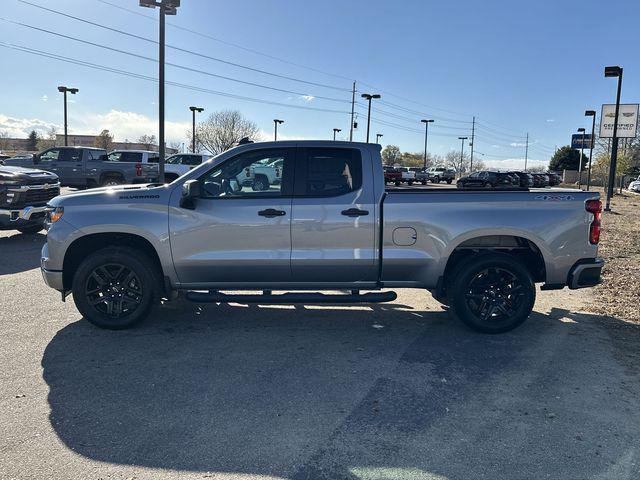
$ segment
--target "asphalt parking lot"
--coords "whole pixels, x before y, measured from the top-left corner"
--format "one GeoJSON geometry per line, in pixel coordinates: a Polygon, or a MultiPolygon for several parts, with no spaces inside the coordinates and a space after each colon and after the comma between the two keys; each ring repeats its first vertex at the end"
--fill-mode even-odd
{"type": "Polygon", "coordinates": [[[580,311],[588,292],[540,292],[534,315],[524,326],[506,335],[490,336],[474,333],[448,318],[448,314],[423,291],[402,290],[396,303],[371,307],[308,307],[225,305],[201,306],[180,301],[158,308],[152,319],[134,330],[115,332],[99,330],[81,319],[70,300],[62,304],[58,294],[43,285],[38,268],[39,254],[45,236],[0,232],[0,296],[2,303],[0,346],[0,478],[130,479],[173,478],[409,479],[640,478],[638,395],[638,327],[580,311]]]}

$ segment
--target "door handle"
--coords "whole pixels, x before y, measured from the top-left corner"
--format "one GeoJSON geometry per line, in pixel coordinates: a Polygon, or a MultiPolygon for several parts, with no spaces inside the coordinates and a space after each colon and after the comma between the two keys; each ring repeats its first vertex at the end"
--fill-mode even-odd
{"type": "Polygon", "coordinates": [[[258,215],[269,218],[272,218],[286,215],[286,212],[282,210],[278,210],[271,208],[270,209],[262,210],[258,212],[258,215]]]}
{"type": "Polygon", "coordinates": [[[345,216],[352,217],[365,216],[369,214],[369,211],[355,208],[349,208],[351,209],[344,210],[340,213],[345,216]]]}

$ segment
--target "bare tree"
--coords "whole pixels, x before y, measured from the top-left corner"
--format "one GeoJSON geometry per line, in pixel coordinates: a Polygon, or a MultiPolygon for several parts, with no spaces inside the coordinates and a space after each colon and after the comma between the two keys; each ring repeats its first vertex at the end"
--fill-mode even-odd
{"type": "Polygon", "coordinates": [[[381,154],[384,165],[392,166],[400,161],[401,152],[399,147],[394,145],[388,145],[382,149],[381,154]]]}
{"type": "Polygon", "coordinates": [[[199,123],[196,128],[196,136],[198,144],[204,149],[214,155],[225,151],[236,145],[243,137],[256,138],[259,134],[259,129],[255,123],[247,119],[238,111],[225,110],[212,113],[205,121],[199,123]]]}
{"type": "Polygon", "coordinates": [[[104,129],[94,140],[94,145],[95,147],[104,149],[108,151],[112,149],[113,143],[113,136],[108,129],[104,129]]]}
{"type": "Polygon", "coordinates": [[[8,150],[10,146],[9,134],[5,131],[0,131],[0,152],[3,151],[8,150]]]}
{"type": "Polygon", "coordinates": [[[144,145],[145,149],[150,150],[157,144],[157,141],[155,135],[146,135],[146,134],[139,137],[138,142],[139,143],[144,145]]]}
{"type": "Polygon", "coordinates": [[[57,128],[52,126],[48,131],[47,138],[42,138],[38,137],[37,146],[37,150],[42,150],[56,146],[57,134],[57,128]]]}
{"type": "Polygon", "coordinates": [[[470,156],[465,152],[461,159],[460,152],[454,150],[450,150],[445,157],[445,166],[455,169],[459,174],[463,174],[468,172],[470,164],[470,156]]]}

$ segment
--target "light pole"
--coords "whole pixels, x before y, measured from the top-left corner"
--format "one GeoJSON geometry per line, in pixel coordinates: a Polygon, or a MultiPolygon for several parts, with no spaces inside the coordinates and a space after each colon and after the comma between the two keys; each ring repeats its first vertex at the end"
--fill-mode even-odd
{"type": "Polygon", "coordinates": [[[376,136],[376,143],[378,144],[380,143],[379,140],[382,136],[383,138],[383,134],[379,133],[377,133],[376,136]]]}
{"type": "Polygon", "coordinates": [[[195,122],[196,112],[201,113],[205,109],[201,107],[190,106],[189,109],[191,110],[192,114],[192,153],[196,153],[196,129],[195,122]]]}
{"type": "Polygon", "coordinates": [[[371,103],[372,99],[380,99],[382,95],[376,94],[372,94],[364,93],[360,96],[368,101],[368,105],[367,126],[366,143],[369,143],[370,121],[371,119],[371,103]]]}
{"type": "Polygon", "coordinates": [[[274,141],[277,141],[277,138],[278,124],[283,124],[284,122],[284,120],[278,119],[274,119],[274,141]]]}
{"type": "Polygon", "coordinates": [[[464,136],[466,137],[458,137],[459,140],[461,140],[461,146],[460,165],[460,175],[462,172],[463,157],[464,147],[464,141],[468,139],[468,137],[464,136]]]}
{"type": "Polygon", "coordinates": [[[582,133],[581,140],[580,157],[579,161],[578,178],[578,188],[581,189],[581,176],[582,172],[583,156],[584,145],[585,135],[585,128],[578,128],[577,132],[582,133]]]}
{"type": "Polygon", "coordinates": [[[593,117],[592,120],[592,125],[590,145],[590,154],[588,168],[587,186],[586,190],[589,191],[590,187],[591,171],[591,165],[593,153],[595,130],[596,111],[592,110],[585,110],[585,116],[589,116],[593,117]]]}
{"type": "Polygon", "coordinates": [[[424,153],[424,168],[426,171],[427,163],[427,147],[428,131],[428,127],[429,123],[433,123],[435,121],[432,119],[422,119],[421,122],[425,124],[425,132],[424,153]]]}
{"type": "Polygon", "coordinates": [[[618,119],[621,93],[621,89],[623,74],[623,68],[619,66],[609,66],[604,69],[605,77],[618,77],[617,94],[615,108],[615,114],[612,138],[611,155],[610,161],[609,178],[607,188],[607,194],[604,211],[610,211],[610,202],[613,195],[617,162],[618,140],[617,135],[618,119]]]}
{"type": "Polygon", "coordinates": [[[159,47],[158,62],[159,74],[158,78],[159,82],[159,90],[158,94],[159,98],[158,106],[159,118],[159,148],[158,175],[160,183],[164,183],[165,177],[165,111],[165,15],[176,15],[177,9],[180,5],[180,0],[139,0],[139,5],[148,8],[159,8],[159,47]]]}
{"type": "Polygon", "coordinates": [[[333,128],[333,139],[335,142],[336,138],[336,134],[342,131],[340,130],[342,129],[337,128],[333,128]]]}
{"type": "Polygon", "coordinates": [[[58,86],[58,91],[64,94],[64,138],[65,146],[68,146],[68,131],[67,110],[67,92],[74,94],[78,93],[79,89],[75,88],[71,88],[64,86],[58,86]]]}

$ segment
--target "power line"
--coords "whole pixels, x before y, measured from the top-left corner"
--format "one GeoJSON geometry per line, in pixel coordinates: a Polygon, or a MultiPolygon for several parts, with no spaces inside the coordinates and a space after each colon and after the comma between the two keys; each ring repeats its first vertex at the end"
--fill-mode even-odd
{"type": "MultiPolygon", "coordinates": [[[[286,64],[305,69],[318,73],[337,78],[352,81],[353,79],[346,76],[337,74],[306,65],[294,62],[263,52],[215,37],[197,30],[181,26],[167,21],[166,24],[174,28],[194,34],[232,47],[281,62],[286,64]]],[[[121,6],[105,0],[96,0],[99,2],[110,6],[151,20],[157,22],[156,18],[152,16],[144,14],[138,11],[121,6]]]]}
{"type": "MultiPolygon", "coordinates": [[[[166,62],[167,65],[184,70],[209,76],[235,82],[266,89],[297,95],[303,97],[313,97],[319,99],[343,103],[350,103],[348,100],[316,95],[279,88],[226,76],[221,75],[182,65],[169,62],[166,62]]],[[[157,59],[97,43],[71,36],[49,30],[24,23],[0,17],[0,20],[10,23],[63,38],[115,52],[141,59],[157,63],[157,59]]]]}
{"type": "MultiPolygon", "coordinates": [[[[0,47],[7,48],[39,56],[98,70],[110,72],[129,77],[158,83],[158,79],[154,77],[96,64],[89,62],[49,52],[42,51],[19,45],[0,41],[0,47]]],[[[240,95],[223,92],[178,82],[166,81],[167,84],[180,88],[241,100],[264,104],[276,105],[291,108],[331,113],[343,114],[347,115],[350,112],[323,108],[295,105],[240,95]]]]}
{"type": "MultiPolygon", "coordinates": [[[[351,89],[315,82],[309,81],[272,72],[225,60],[198,52],[167,44],[165,47],[178,51],[236,67],[279,78],[315,86],[347,92],[351,92],[351,89]]],[[[56,10],[24,0],[17,0],[18,2],[78,21],[100,28],[133,38],[157,45],[157,41],[149,38],[127,32],[116,28],[110,27],[85,19],[56,10]]]]}

